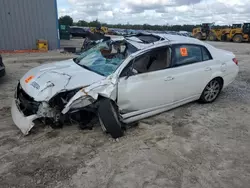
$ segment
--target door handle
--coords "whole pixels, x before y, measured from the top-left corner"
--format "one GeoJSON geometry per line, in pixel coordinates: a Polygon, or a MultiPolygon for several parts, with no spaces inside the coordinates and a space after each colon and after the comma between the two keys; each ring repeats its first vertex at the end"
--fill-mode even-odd
{"type": "Polygon", "coordinates": [[[170,76],[167,77],[163,80],[166,81],[170,81],[174,79],[174,77],[170,76]]]}
{"type": "Polygon", "coordinates": [[[211,67],[207,67],[206,66],[205,71],[211,71],[212,70],[211,67]]]}

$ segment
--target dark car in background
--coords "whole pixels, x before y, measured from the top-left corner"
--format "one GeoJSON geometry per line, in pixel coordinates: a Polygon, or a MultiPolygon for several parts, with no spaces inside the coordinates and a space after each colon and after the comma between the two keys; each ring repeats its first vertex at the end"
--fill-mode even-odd
{"type": "Polygon", "coordinates": [[[88,32],[85,28],[73,26],[74,27],[70,27],[70,32],[71,38],[74,37],[80,37],[85,38],[89,32],[89,30],[88,32]]]}
{"type": "Polygon", "coordinates": [[[5,67],[3,63],[2,57],[0,54],[0,77],[3,77],[5,74],[5,67]]]}

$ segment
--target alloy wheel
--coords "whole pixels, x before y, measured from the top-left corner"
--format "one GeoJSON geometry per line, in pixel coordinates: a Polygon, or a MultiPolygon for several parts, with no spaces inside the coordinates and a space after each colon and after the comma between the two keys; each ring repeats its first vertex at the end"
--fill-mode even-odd
{"type": "Polygon", "coordinates": [[[206,87],[204,93],[204,97],[206,101],[210,102],[216,99],[217,96],[219,95],[221,88],[220,84],[218,80],[212,80],[206,87]]]}

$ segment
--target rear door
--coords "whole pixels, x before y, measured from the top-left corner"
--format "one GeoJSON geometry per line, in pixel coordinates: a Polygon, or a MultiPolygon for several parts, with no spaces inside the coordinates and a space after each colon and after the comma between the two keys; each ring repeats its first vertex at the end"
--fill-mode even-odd
{"type": "Polygon", "coordinates": [[[173,79],[174,100],[175,102],[197,98],[200,96],[203,90],[212,77],[212,72],[215,67],[215,63],[210,53],[204,46],[187,44],[173,45],[173,64],[171,70],[171,72],[173,79]]]}

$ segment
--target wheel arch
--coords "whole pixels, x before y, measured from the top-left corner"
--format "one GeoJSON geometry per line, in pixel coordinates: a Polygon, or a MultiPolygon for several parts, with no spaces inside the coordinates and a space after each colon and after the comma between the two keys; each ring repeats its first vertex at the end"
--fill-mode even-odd
{"type": "Polygon", "coordinates": [[[220,76],[216,77],[213,79],[218,79],[222,85],[223,88],[224,84],[224,79],[220,76]]]}
{"type": "Polygon", "coordinates": [[[231,40],[232,39],[235,43],[234,39],[236,36],[240,36],[241,37],[241,41],[239,42],[242,42],[243,37],[244,39],[243,33],[237,32],[232,36],[231,40]]]}
{"type": "Polygon", "coordinates": [[[221,87],[218,94],[219,94],[223,88],[224,84],[224,79],[220,76],[215,76],[217,77],[213,77],[212,80],[211,78],[203,90],[203,92],[202,92],[200,97],[198,101],[202,103],[209,103],[215,101],[218,96],[217,94],[217,97],[211,101],[206,101],[204,98],[204,94],[203,94],[207,86],[210,82],[214,80],[218,80],[220,82],[221,86],[221,87]]]}
{"type": "Polygon", "coordinates": [[[222,85],[222,89],[224,85],[224,81],[223,77],[219,76],[213,76],[215,77],[211,77],[213,78],[209,80],[207,84],[211,81],[215,79],[219,80],[222,85]]]}
{"type": "Polygon", "coordinates": [[[217,72],[218,73],[213,74],[209,80],[207,80],[207,82],[205,86],[202,91],[204,91],[204,90],[208,83],[215,79],[221,80],[220,81],[221,85],[222,83],[222,89],[224,86],[224,80],[222,76],[217,72]]]}
{"type": "Polygon", "coordinates": [[[232,38],[236,36],[236,35],[240,35],[243,36],[243,33],[239,32],[237,32],[233,34],[232,38]]]}

